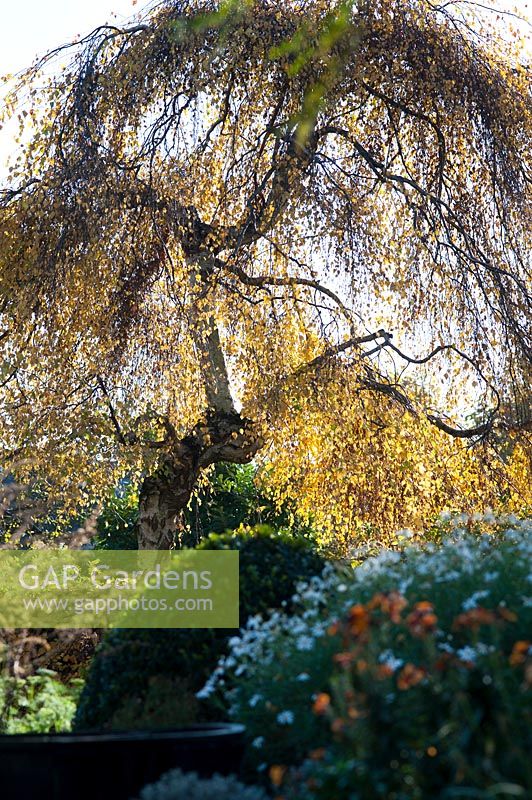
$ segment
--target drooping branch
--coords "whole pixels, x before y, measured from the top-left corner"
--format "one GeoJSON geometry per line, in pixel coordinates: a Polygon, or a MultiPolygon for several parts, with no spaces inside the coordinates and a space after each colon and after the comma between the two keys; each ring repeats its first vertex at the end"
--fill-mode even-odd
{"type": "MultiPolygon", "coordinates": [[[[316,370],[326,362],[349,350],[364,344],[372,342],[381,338],[387,341],[390,335],[380,328],[377,332],[357,337],[353,337],[339,344],[330,346],[322,353],[310,361],[302,365],[293,373],[292,377],[296,377],[308,371],[316,370]]],[[[364,356],[364,351],[360,354],[364,356]]]]}
{"type": "Polygon", "coordinates": [[[127,444],[127,439],[123,432],[119,422],[112,402],[103,378],[98,375],[97,382],[107,402],[110,416],[115,431],[116,437],[118,442],[123,445],[127,444]]]}
{"type": "Polygon", "coordinates": [[[493,429],[494,415],[490,413],[486,422],[474,427],[462,429],[451,426],[442,419],[431,414],[426,414],[427,419],[436,427],[454,438],[465,438],[469,439],[478,438],[483,438],[493,429]]]}
{"type": "MultiPolygon", "coordinates": [[[[451,425],[443,419],[427,411],[423,412],[429,422],[452,437],[456,438],[479,439],[485,437],[493,430],[501,404],[499,393],[483,374],[479,366],[473,359],[453,345],[440,345],[425,356],[420,358],[411,357],[402,351],[391,342],[392,334],[382,329],[373,333],[357,337],[352,337],[336,345],[330,345],[320,354],[310,361],[303,364],[284,379],[287,384],[305,374],[310,374],[349,350],[358,348],[360,357],[365,358],[386,348],[391,349],[404,360],[411,364],[421,365],[426,364],[442,352],[452,351],[471,365],[495,396],[497,405],[487,413],[486,421],[479,425],[467,428],[460,428],[451,425]],[[377,346],[369,351],[362,349],[361,345],[380,340],[377,346]]],[[[361,384],[379,393],[388,395],[412,413],[417,413],[416,404],[401,387],[396,386],[374,368],[364,365],[362,371],[366,374],[360,378],[361,384]]],[[[521,430],[527,430],[527,421],[522,425],[521,430]]],[[[277,386],[273,391],[277,392],[283,387],[277,386]]]]}

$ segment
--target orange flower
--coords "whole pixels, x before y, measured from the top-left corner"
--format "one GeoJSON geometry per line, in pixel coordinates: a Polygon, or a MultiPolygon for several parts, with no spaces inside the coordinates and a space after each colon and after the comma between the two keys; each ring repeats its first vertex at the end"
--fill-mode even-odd
{"type": "Polygon", "coordinates": [[[516,666],[525,663],[528,655],[528,652],[532,646],[531,642],[523,640],[515,642],[513,647],[512,652],[509,658],[509,662],[512,666],[516,666]]]}
{"type": "Polygon", "coordinates": [[[269,776],[272,783],[275,787],[279,787],[282,782],[287,769],[286,766],[280,765],[272,765],[269,771],[269,776]]]}
{"type": "Polygon", "coordinates": [[[476,607],[465,612],[457,616],[453,623],[453,628],[470,628],[476,631],[482,625],[488,625],[492,624],[496,621],[496,617],[493,611],[487,609],[482,607],[476,607]]]}
{"type": "Polygon", "coordinates": [[[331,723],[331,730],[332,732],[337,734],[342,732],[345,726],[345,721],[341,718],[339,717],[334,719],[331,723]]]}
{"type": "Polygon", "coordinates": [[[503,606],[498,606],[498,612],[499,616],[506,621],[511,622],[515,622],[517,619],[517,615],[512,611],[503,606]]]}
{"type": "Polygon", "coordinates": [[[407,663],[402,669],[398,676],[397,685],[400,690],[406,690],[420,683],[424,678],[426,674],[424,670],[415,666],[413,663],[407,663]]]}
{"type": "Polygon", "coordinates": [[[325,714],[329,707],[331,698],[329,694],[325,693],[319,693],[315,699],[313,705],[313,710],[315,714],[320,715],[325,714]]]}
{"type": "Polygon", "coordinates": [[[346,651],[348,652],[344,652],[338,653],[333,656],[333,661],[339,665],[344,668],[348,668],[354,659],[356,654],[346,651]]]}
{"type": "Polygon", "coordinates": [[[309,752],[309,758],[312,760],[317,761],[321,760],[325,757],[326,753],[326,749],[323,747],[312,750],[312,751],[309,752]]]}
{"type": "Polygon", "coordinates": [[[406,607],[407,603],[406,599],[397,591],[392,591],[388,593],[376,593],[367,606],[369,610],[377,609],[381,610],[384,614],[388,615],[395,624],[399,623],[401,616],[401,611],[406,607]]]}
{"type": "Polygon", "coordinates": [[[416,603],[414,607],[414,610],[416,610],[420,612],[429,612],[433,611],[433,606],[431,602],[427,601],[421,601],[417,603],[416,603]]]}
{"type": "Polygon", "coordinates": [[[434,612],[433,605],[427,601],[422,601],[415,604],[412,612],[407,616],[407,622],[413,636],[422,637],[435,631],[438,619],[434,612]]]}
{"type": "Polygon", "coordinates": [[[398,592],[393,591],[388,595],[389,609],[388,613],[392,622],[397,624],[400,620],[402,611],[407,605],[407,600],[398,592]]]}
{"type": "Polygon", "coordinates": [[[386,596],[384,593],[380,592],[375,594],[367,604],[367,609],[372,610],[378,608],[382,610],[383,603],[385,602],[386,596]]]}
{"type": "Polygon", "coordinates": [[[366,608],[361,604],[355,604],[350,610],[348,614],[348,623],[350,631],[357,637],[366,631],[369,625],[370,618],[366,608]]]}

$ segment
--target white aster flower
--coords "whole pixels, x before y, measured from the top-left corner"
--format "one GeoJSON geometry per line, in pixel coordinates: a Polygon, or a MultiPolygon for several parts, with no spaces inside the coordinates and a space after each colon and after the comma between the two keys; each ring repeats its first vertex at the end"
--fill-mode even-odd
{"type": "Polygon", "coordinates": [[[249,703],[249,707],[254,708],[263,698],[264,697],[260,694],[255,694],[250,698],[249,703]]]}
{"type": "Polygon", "coordinates": [[[479,600],[489,596],[489,590],[480,590],[475,592],[468,598],[463,602],[462,607],[463,611],[468,611],[473,609],[477,607],[479,600]]]}
{"type": "Polygon", "coordinates": [[[396,658],[391,650],[387,650],[382,652],[379,656],[378,661],[383,664],[387,666],[394,671],[400,668],[404,663],[403,659],[396,658]]]}
{"type": "Polygon", "coordinates": [[[308,651],[312,650],[314,645],[314,641],[312,637],[307,635],[302,635],[297,638],[296,643],[296,649],[300,651],[308,651]]]}
{"type": "Polygon", "coordinates": [[[288,726],[293,724],[294,720],[294,714],[291,710],[286,710],[278,713],[276,719],[278,724],[288,726]]]}
{"type": "Polygon", "coordinates": [[[469,646],[465,646],[457,651],[457,655],[460,660],[468,662],[476,662],[477,652],[474,647],[469,646]]]}
{"type": "Polygon", "coordinates": [[[454,653],[454,649],[450,644],[446,643],[440,643],[438,646],[439,649],[447,653],[452,654],[454,653]]]}

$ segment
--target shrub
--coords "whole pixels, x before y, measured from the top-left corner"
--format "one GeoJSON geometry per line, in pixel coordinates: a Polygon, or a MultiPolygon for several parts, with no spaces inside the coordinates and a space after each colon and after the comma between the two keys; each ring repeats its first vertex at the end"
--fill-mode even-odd
{"type": "Polygon", "coordinates": [[[41,668],[35,675],[24,678],[0,677],[0,732],[9,734],[26,733],[49,733],[70,731],[77,702],[83,683],[79,678],[65,684],[55,679],[55,672],[41,668]]]}
{"type": "Polygon", "coordinates": [[[307,534],[311,531],[298,520],[293,508],[286,500],[280,509],[261,489],[257,482],[257,467],[251,463],[242,465],[225,463],[215,465],[207,483],[194,494],[189,508],[186,512],[186,521],[191,533],[199,539],[210,533],[223,533],[228,530],[233,530],[242,525],[270,525],[276,529],[291,527],[294,532],[307,534]]]}
{"type": "MultiPolygon", "coordinates": [[[[132,726],[146,724],[145,717],[132,718],[133,710],[142,707],[151,681],[156,676],[180,681],[181,692],[177,700],[190,710],[189,718],[177,712],[173,723],[197,720],[198,711],[190,697],[202,687],[227,646],[228,639],[237,632],[225,629],[163,630],[136,630],[124,629],[112,631],[105,637],[91,665],[75,720],[76,729],[110,728],[116,725],[116,720],[129,718],[132,726]]],[[[277,533],[265,526],[219,535],[212,535],[201,543],[200,549],[237,549],[240,554],[240,620],[243,625],[250,615],[263,614],[272,608],[289,607],[297,583],[321,571],[325,562],[313,549],[309,540],[284,533],[277,533]]],[[[210,718],[217,712],[203,703],[202,718],[210,718]]],[[[173,715],[169,714],[168,724],[172,724],[173,715]]]]}
{"type": "Polygon", "coordinates": [[[244,785],[232,776],[225,777],[216,774],[210,779],[201,778],[195,773],[184,773],[178,768],[165,774],[159,781],[144,788],[138,800],[267,800],[267,796],[261,788],[244,785]]]}
{"type": "Polygon", "coordinates": [[[494,609],[474,607],[457,615],[450,628],[456,636],[455,646],[438,647],[436,608],[426,600],[398,609],[406,601],[399,595],[376,594],[369,603],[355,605],[337,627],[340,638],[329,683],[330,693],[317,694],[313,711],[327,720],[334,735],[327,752],[307,764],[300,798],[351,800],[354,792],[362,800],[371,800],[376,796],[407,796],[413,800],[444,796],[507,797],[524,796],[527,786],[532,786],[532,772],[529,761],[531,724],[530,689],[532,678],[532,644],[519,638],[505,646],[505,640],[521,634],[511,630],[518,621],[515,612],[502,605],[494,609]]]}
{"type": "Polygon", "coordinates": [[[95,545],[98,549],[129,550],[138,548],[136,529],[138,521],[138,492],[136,487],[126,482],[112,496],[108,498],[97,521],[97,534],[94,541],[95,545]]]}
{"type": "Polygon", "coordinates": [[[273,609],[291,605],[292,597],[298,582],[320,573],[326,561],[314,549],[309,539],[295,535],[288,531],[276,531],[269,526],[260,525],[253,527],[242,527],[236,531],[219,534],[212,534],[200,543],[197,549],[220,550],[239,550],[240,572],[239,603],[241,625],[252,615],[264,614],[273,609]]]}
{"type": "Polygon", "coordinates": [[[230,695],[230,715],[246,725],[251,745],[247,756],[248,766],[260,772],[281,765],[295,765],[312,754],[305,767],[302,786],[301,797],[331,798],[434,797],[449,787],[481,798],[487,786],[509,784],[508,793],[523,796],[530,776],[530,709],[532,604],[530,600],[531,521],[490,525],[491,535],[462,519],[463,527],[449,526],[440,546],[408,547],[402,552],[384,552],[344,575],[329,569],[299,591],[298,614],[290,617],[277,611],[264,621],[252,619],[231,645],[203,692],[230,695]],[[232,687],[229,694],[220,680],[232,687]]]}
{"type": "Polygon", "coordinates": [[[127,702],[123,702],[113,715],[109,723],[109,728],[117,730],[127,730],[136,728],[149,729],[160,729],[180,725],[185,725],[194,722],[199,716],[199,702],[190,688],[186,679],[174,678],[162,675],[155,675],[149,679],[145,693],[141,696],[134,695],[127,698],[127,702]]]}

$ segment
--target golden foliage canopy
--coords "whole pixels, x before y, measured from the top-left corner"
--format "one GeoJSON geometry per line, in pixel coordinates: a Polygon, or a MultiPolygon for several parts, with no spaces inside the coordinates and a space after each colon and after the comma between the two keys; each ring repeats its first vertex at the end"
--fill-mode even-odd
{"type": "MultiPolygon", "coordinates": [[[[19,114],[25,155],[11,166],[10,185],[0,196],[1,447],[4,465],[26,475],[46,475],[49,491],[73,504],[100,496],[125,472],[150,471],[210,408],[233,411],[233,403],[259,427],[279,495],[293,488],[326,520],[378,518],[383,527],[417,518],[423,507],[432,509],[466,498],[471,505],[500,496],[500,485],[508,486],[508,465],[481,469],[479,458],[448,436],[483,442],[504,425],[509,435],[529,428],[530,302],[530,140],[532,113],[527,64],[496,30],[478,26],[459,3],[438,5],[428,0],[271,0],[221,3],[204,0],[165,0],[126,27],[102,26],[79,42],[50,54],[22,76],[5,109],[19,114]],[[484,419],[468,430],[460,420],[471,394],[487,409],[484,419]]],[[[522,503],[525,465],[513,485],[522,503]]]]}

